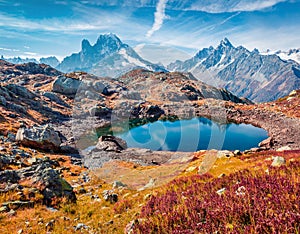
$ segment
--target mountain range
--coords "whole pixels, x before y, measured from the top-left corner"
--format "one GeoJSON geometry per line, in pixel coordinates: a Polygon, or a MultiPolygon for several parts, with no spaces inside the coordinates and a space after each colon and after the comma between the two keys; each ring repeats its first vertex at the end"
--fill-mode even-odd
{"type": "Polygon", "coordinates": [[[4,58],[2,55],[0,59],[1,59],[14,64],[20,64],[32,62],[38,64],[45,64],[55,68],[61,62],[54,56],[47,57],[45,58],[43,57],[39,59],[31,58],[22,58],[18,57],[8,58],[4,58]]]}
{"type": "MultiPolygon", "coordinates": [[[[84,39],[81,45],[81,51],[65,57],[61,63],[54,57],[42,58],[38,61],[34,59],[28,59],[24,60],[19,58],[5,59],[10,62],[15,63],[33,62],[38,63],[45,63],[63,72],[83,71],[104,77],[106,76],[116,78],[129,71],[140,68],[152,71],[171,71],[188,72],[192,74],[199,80],[218,88],[225,88],[237,96],[244,97],[256,102],[265,102],[275,100],[288,94],[293,90],[300,88],[300,49],[292,49],[286,52],[281,51],[261,53],[256,49],[250,51],[242,46],[235,47],[227,38],[223,39],[216,48],[211,46],[200,50],[193,57],[183,61],[178,60],[169,64],[164,67],[161,63],[154,63],[144,59],[131,47],[120,40],[114,33],[100,35],[95,44],[91,45],[89,41],[84,39]]],[[[156,48],[156,54],[160,48],[156,48]]],[[[163,50],[159,53],[164,53],[163,50]]]]}
{"type": "Polygon", "coordinates": [[[191,72],[196,78],[209,84],[217,87],[221,87],[226,89],[238,96],[247,98],[254,101],[259,102],[271,101],[284,96],[293,90],[300,88],[300,64],[293,60],[284,60],[275,54],[260,54],[257,49],[250,51],[241,46],[234,47],[226,37],[216,48],[212,47],[202,49],[193,57],[185,61],[177,61],[168,65],[167,69],[171,71],[191,72]]]}

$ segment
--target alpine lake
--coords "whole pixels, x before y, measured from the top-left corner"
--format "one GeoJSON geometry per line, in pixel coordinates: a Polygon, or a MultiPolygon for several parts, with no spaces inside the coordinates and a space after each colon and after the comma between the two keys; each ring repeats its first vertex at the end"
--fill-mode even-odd
{"type": "Polygon", "coordinates": [[[207,150],[211,149],[222,150],[238,150],[243,151],[254,147],[258,147],[259,143],[268,137],[268,133],[264,129],[248,124],[241,124],[231,123],[221,124],[212,120],[202,117],[197,117],[187,120],[160,120],[137,125],[130,124],[126,126],[118,127],[115,126],[108,128],[97,129],[97,136],[108,135],[112,135],[121,138],[127,142],[128,147],[135,148],[144,148],[156,151],[172,151],[193,152],[201,150],[207,150]]]}

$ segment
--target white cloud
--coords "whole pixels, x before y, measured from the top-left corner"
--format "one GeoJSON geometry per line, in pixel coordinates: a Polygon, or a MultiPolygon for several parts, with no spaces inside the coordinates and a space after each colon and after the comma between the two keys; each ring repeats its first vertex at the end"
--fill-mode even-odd
{"type": "Polygon", "coordinates": [[[234,11],[252,11],[261,10],[266,8],[271,7],[281,2],[285,2],[287,0],[268,0],[260,1],[256,0],[258,1],[241,1],[236,7],[231,10],[234,11]]]}
{"type": "Polygon", "coordinates": [[[158,31],[161,27],[163,23],[164,19],[166,19],[165,11],[166,5],[166,4],[168,0],[159,0],[159,1],[156,7],[156,11],[154,15],[154,22],[152,28],[147,32],[146,37],[151,37],[155,31],[158,31]]]}
{"type": "Polygon", "coordinates": [[[37,56],[37,53],[33,52],[24,52],[25,55],[33,56],[37,56]]]}
{"type": "Polygon", "coordinates": [[[5,51],[16,52],[20,51],[17,49],[5,48],[1,47],[0,46],[0,50],[5,51]]]}
{"type": "Polygon", "coordinates": [[[271,7],[281,2],[286,2],[289,0],[251,0],[253,1],[245,0],[229,0],[225,2],[226,1],[216,0],[209,0],[211,1],[205,0],[198,0],[193,3],[190,8],[187,8],[187,10],[204,11],[210,13],[236,12],[241,11],[255,11],[262,10],[266,8],[271,7]]]}

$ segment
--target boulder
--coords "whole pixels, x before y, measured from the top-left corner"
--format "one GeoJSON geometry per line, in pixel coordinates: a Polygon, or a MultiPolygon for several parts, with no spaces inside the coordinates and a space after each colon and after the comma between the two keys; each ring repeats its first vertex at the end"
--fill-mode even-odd
{"type": "Polygon", "coordinates": [[[104,151],[110,151],[119,152],[123,150],[127,149],[127,145],[126,141],[125,141],[120,138],[113,136],[101,136],[99,139],[95,149],[97,150],[104,151]]]}
{"type": "Polygon", "coordinates": [[[223,151],[218,151],[217,156],[217,158],[229,158],[234,156],[234,153],[230,151],[226,150],[221,150],[223,151]]]}
{"type": "Polygon", "coordinates": [[[273,145],[273,138],[271,137],[268,138],[259,143],[259,147],[262,147],[260,148],[264,147],[266,149],[270,149],[273,145]]]}
{"type": "Polygon", "coordinates": [[[76,197],[72,187],[67,181],[60,177],[60,176],[57,170],[50,168],[46,168],[46,169],[42,171],[33,177],[34,182],[33,184],[38,186],[38,187],[41,191],[44,197],[43,201],[46,205],[50,205],[53,199],[57,197],[66,197],[69,201],[74,202],[76,201],[76,197]]]}
{"type": "Polygon", "coordinates": [[[66,95],[75,95],[81,83],[81,81],[77,79],[72,78],[68,78],[64,76],[59,76],[54,82],[53,84],[52,91],[66,95]]]}
{"type": "Polygon", "coordinates": [[[56,132],[53,128],[48,125],[43,125],[45,126],[34,126],[30,128],[24,128],[26,127],[19,128],[19,129],[16,136],[16,141],[25,146],[32,148],[47,150],[50,150],[59,151],[61,142],[61,139],[58,132],[56,132]]]}
{"type": "Polygon", "coordinates": [[[69,201],[74,202],[76,201],[76,197],[72,187],[68,182],[61,177],[58,171],[52,168],[57,162],[53,161],[46,157],[37,164],[35,164],[29,167],[18,170],[16,172],[20,179],[24,179],[28,180],[32,188],[37,188],[39,192],[43,195],[43,202],[47,205],[51,205],[52,200],[58,197],[66,197],[69,201]]]}
{"type": "Polygon", "coordinates": [[[271,165],[271,166],[275,167],[279,167],[283,165],[285,165],[286,161],[285,158],[278,156],[274,157],[273,156],[273,161],[271,165]]]}

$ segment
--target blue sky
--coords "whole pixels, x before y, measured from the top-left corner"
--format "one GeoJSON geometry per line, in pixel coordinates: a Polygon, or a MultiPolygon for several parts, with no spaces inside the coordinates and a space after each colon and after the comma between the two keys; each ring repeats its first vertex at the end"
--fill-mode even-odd
{"type": "Polygon", "coordinates": [[[152,0],[83,0],[79,1],[61,0],[27,0],[20,1],[0,0],[0,55],[9,56],[36,57],[54,55],[60,58],[80,50],[81,40],[87,37],[93,45],[99,34],[111,32],[116,34],[125,42],[134,47],[138,45],[138,49],[145,44],[159,45],[170,48],[174,48],[192,55],[198,50],[211,45],[216,46],[220,40],[226,37],[236,46],[242,45],[251,50],[257,48],[261,51],[268,49],[274,50],[294,48],[300,48],[300,0],[256,0],[252,1],[244,0],[152,0]]]}

